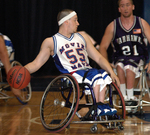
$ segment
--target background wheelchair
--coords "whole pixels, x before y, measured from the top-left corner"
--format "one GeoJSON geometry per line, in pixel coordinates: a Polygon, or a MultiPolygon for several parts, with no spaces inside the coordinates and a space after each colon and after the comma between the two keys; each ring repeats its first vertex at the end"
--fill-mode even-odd
{"type": "Polygon", "coordinates": [[[146,70],[144,69],[145,65],[141,65],[140,67],[141,73],[140,72],[140,77],[136,79],[136,81],[134,89],[134,95],[138,96],[137,97],[137,101],[134,101],[138,103],[134,106],[135,105],[130,106],[126,106],[126,108],[128,112],[132,112],[134,113],[138,111],[139,111],[140,114],[143,114],[143,107],[145,107],[150,106],[150,91],[147,80],[146,74],[146,70]],[[148,100],[143,100],[146,98],[148,100]]]}
{"type": "MultiPolygon", "coordinates": [[[[126,107],[126,111],[129,113],[138,113],[143,114],[143,107],[145,107],[150,106],[150,91],[147,80],[146,74],[146,70],[144,69],[145,65],[145,63],[139,66],[139,65],[133,61],[129,61],[132,63],[140,67],[139,68],[139,69],[141,72],[140,71],[140,76],[137,78],[135,78],[134,93],[134,94],[137,98],[137,100],[132,100],[134,101],[129,100],[125,101],[126,107]],[[148,100],[143,100],[146,98],[148,100]]],[[[122,107],[120,106],[116,106],[120,108],[122,107]]],[[[116,105],[115,103],[114,101],[114,105],[116,105]]]]}
{"type": "MultiPolygon", "coordinates": [[[[6,76],[3,64],[0,60],[0,99],[4,100],[6,101],[7,99],[14,98],[13,96],[9,96],[7,93],[8,90],[10,90],[10,87],[6,80],[6,76]]],[[[3,35],[4,41],[5,41],[5,45],[6,45],[9,56],[10,62],[12,67],[18,65],[22,66],[21,65],[17,60],[16,62],[14,59],[14,51],[12,43],[9,38],[5,35],[3,35]]],[[[21,89],[21,95],[20,99],[18,96],[17,98],[22,104],[26,104],[31,98],[31,94],[32,90],[31,88],[31,84],[29,83],[27,87],[23,89],[21,89]]]]}
{"type": "Polygon", "coordinates": [[[67,129],[69,128],[71,123],[76,124],[78,123],[83,124],[93,124],[90,129],[92,133],[97,131],[97,124],[100,124],[104,126],[109,129],[113,129],[117,128],[120,130],[124,129],[123,128],[123,123],[125,118],[126,112],[125,107],[125,103],[122,95],[115,83],[111,83],[111,84],[107,86],[105,101],[105,103],[109,104],[112,107],[114,107],[117,109],[117,113],[111,116],[111,115],[98,116],[97,111],[97,105],[100,103],[96,103],[96,101],[92,87],[87,83],[78,84],[77,80],[71,75],[69,74],[62,74],[51,81],[47,87],[42,97],[40,107],[40,117],[42,124],[44,128],[51,132],[59,132],[63,130],[63,129],[67,129]],[[89,87],[91,94],[85,96],[85,86],[89,87]],[[114,100],[116,101],[114,106],[114,100]],[[122,106],[121,108],[119,107],[122,106]]]}

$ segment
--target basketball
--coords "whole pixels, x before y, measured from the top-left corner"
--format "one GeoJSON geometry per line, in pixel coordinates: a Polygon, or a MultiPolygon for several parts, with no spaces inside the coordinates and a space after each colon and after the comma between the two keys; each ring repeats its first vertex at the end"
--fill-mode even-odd
{"type": "Polygon", "coordinates": [[[21,66],[15,66],[13,67],[12,67],[9,71],[7,75],[7,80],[10,86],[17,89],[22,89],[26,87],[29,83],[31,79],[30,73],[29,72],[25,67],[21,66]]]}

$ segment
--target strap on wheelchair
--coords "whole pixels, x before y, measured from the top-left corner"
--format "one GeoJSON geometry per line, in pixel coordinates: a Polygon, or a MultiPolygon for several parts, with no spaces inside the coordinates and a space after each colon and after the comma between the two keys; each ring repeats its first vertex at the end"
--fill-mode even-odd
{"type": "Polygon", "coordinates": [[[89,70],[85,72],[83,77],[82,82],[83,83],[89,71],[89,70]]]}
{"type": "Polygon", "coordinates": [[[89,117],[93,110],[97,110],[98,106],[99,105],[103,105],[105,104],[101,102],[97,102],[99,103],[96,103],[96,105],[92,105],[89,109],[89,110],[85,116],[84,115],[83,120],[88,120],[89,117]]]}
{"type": "Polygon", "coordinates": [[[101,102],[97,102],[97,105],[103,105],[105,104],[101,102]]]}
{"type": "Polygon", "coordinates": [[[88,112],[86,114],[82,119],[83,121],[88,120],[89,120],[89,116],[91,115],[92,111],[97,109],[97,105],[94,105],[90,107],[88,112]]]}
{"type": "Polygon", "coordinates": [[[82,79],[82,83],[80,85],[83,89],[85,85],[84,82],[84,81],[89,71],[89,70],[85,72],[83,78],[82,79]]]}

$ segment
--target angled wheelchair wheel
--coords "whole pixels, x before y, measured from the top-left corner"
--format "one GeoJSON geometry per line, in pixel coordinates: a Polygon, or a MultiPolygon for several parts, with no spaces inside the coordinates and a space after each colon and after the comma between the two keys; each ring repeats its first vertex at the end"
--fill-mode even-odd
{"type": "Polygon", "coordinates": [[[111,84],[107,86],[107,90],[108,90],[106,95],[105,102],[106,103],[108,103],[110,107],[118,109],[117,110],[117,115],[115,116],[119,116],[117,118],[121,119],[125,119],[126,113],[125,104],[124,99],[120,90],[116,85],[116,84],[112,82],[111,84]]]}
{"type": "MultiPolygon", "coordinates": [[[[23,89],[21,89],[21,96],[16,98],[18,99],[18,101],[23,104],[27,104],[27,102],[31,99],[32,93],[31,85],[29,82],[28,86],[23,89]]],[[[11,64],[12,67],[16,66],[19,65],[17,66],[22,66],[21,63],[20,63],[17,61],[12,61],[11,64]]]]}
{"type": "Polygon", "coordinates": [[[40,116],[43,127],[51,132],[59,132],[68,126],[69,126],[69,124],[73,118],[77,110],[79,102],[79,87],[78,83],[74,77],[69,74],[63,74],[53,79],[47,87],[43,95],[40,106],[40,116]]]}
{"type": "Polygon", "coordinates": [[[25,104],[27,104],[31,98],[32,93],[31,90],[31,86],[29,83],[28,86],[23,89],[21,89],[21,96],[20,97],[16,97],[20,103],[25,104]]]}

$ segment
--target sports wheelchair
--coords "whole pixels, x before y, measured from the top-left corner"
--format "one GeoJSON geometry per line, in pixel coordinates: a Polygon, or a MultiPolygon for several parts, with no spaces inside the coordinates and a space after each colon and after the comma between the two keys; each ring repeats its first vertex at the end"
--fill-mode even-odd
{"type": "Polygon", "coordinates": [[[138,107],[139,109],[140,114],[143,114],[143,107],[145,107],[150,106],[150,91],[147,80],[146,74],[146,70],[144,69],[145,65],[141,65],[140,67],[141,73],[140,72],[140,77],[136,79],[137,83],[135,84],[134,91],[134,95],[138,96],[137,97],[137,101],[134,101],[138,103],[136,105],[126,106],[126,110],[129,112],[136,113],[138,111],[138,107]],[[147,101],[143,99],[146,97],[147,97],[147,101]]]}
{"type": "Polygon", "coordinates": [[[67,129],[69,128],[71,123],[76,124],[78,123],[83,124],[83,123],[88,124],[93,124],[90,129],[93,133],[97,131],[97,124],[100,124],[105,127],[109,129],[113,129],[118,128],[119,130],[123,130],[123,123],[125,119],[126,113],[125,107],[125,103],[122,95],[115,83],[111,83],[111,84],[107,86],[106,94],[105,99],[105,103],[109,104],[110,107],[114,107],[117,109],[117,113],[111,116],[111,115],[98,116],[97,111],[97,105],[100,103],[96,103],[96,101],[92,87],[87,83],[85,83],[79,84],[75,78],[72,75],[68,74],[62,74],[53,79],[49,84],[46,89],[42,97],[40,105],[40,117],[42,124],[44,128],[51,132],[59,132],[63,130],[63,129],[67,129]],[[85,86],[89,87],[91,94],[89,95],[85,95],[85,86]],[[114,106],[114,100],[118,101],[116,103],[115,101],[116,106],[114,106]],[[122,106],[121,108],[117,107],[118,106],[122,106]]]}
{"type": "MultiPolygon", "coordinates": [[[[146,74],[146,70],[144,69],[145,65],[145,62],[142,62],[144,63],[140,65],[140,66],[135,62],[131,60],[129,60],[129,61],[137,66],[139,66],[139,68],[140,72],[140,76],[137,78],[135,78],[134,93],[134,95],[138,98],[135,100],[126,100],[125,103],[126,107],[126,111],[129,113],[133,113],[133,114],[138,112],[139,113],[142,115],[143,113],[143,107],[145,107],[150,106],[150,91],[147,80],[146,74]],[[147,99],[147,101],[143,99],[146,97],[147,99]]],[[[114,106],[117,106],[118,108],[122,108],[122,106],[118,106],[117,103],[116,105],[114,100],[114,106]]]]}
{"type": "MultiPolygon", "coordinates": [[[[10,90],[10,87],[8,83],[7,84],[6,76],[3,64],[0,60],[0,99],[7,101],[8,99],[13,98],[14,98],[13,96],[9,96],[7,93],[8,90],[10,90]]],[[[14,51],[12,43],[9,38],[5,35],[3,35],[3,36],[5,43],[8,53],[10,62],[11,63],[11,67],[19,65],[20,66],[22,66],[19,62],[14,60],[14,51]]],[[[21,89],[21,95],[20,97],[16,97],[20,103],[21,102],[22,104],[26,104],[31,98],[32,89],[31,88],[31,84],[29,83],[27,87],[23,89],[21,89]]]]}

